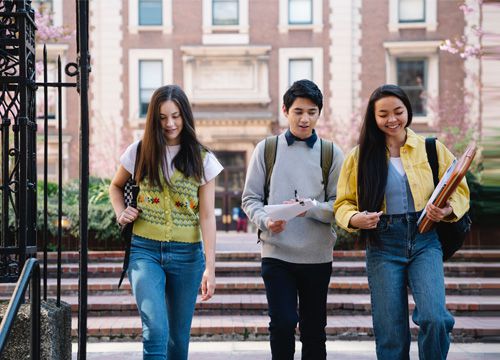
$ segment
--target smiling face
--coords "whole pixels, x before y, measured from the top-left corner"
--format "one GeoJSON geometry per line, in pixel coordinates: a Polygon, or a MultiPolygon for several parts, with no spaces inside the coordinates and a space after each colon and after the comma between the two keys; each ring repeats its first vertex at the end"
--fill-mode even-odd
{"type": "Polygon", "coordinates": [[[162,103],[160,107],[160,121],[166,141],[168,145],[176,145],[180,144],[181,137],[181,133],[183,128],[183,120],[179,109],[175,102],[169,100],[162,103]]]}
{"type": "Polygon", "coordinates": [[[399,140],[404,139],[406,135],[405,128],[408,122],[408,114],[407,109],[402,101],[398,98],[394,96],[387,96],[376,101],[374,105],[375,118],[378,128],[386,135],[386,139],[393,138],[399,140]]]}
{"type": "Polygon", "coordinates": [[[289,123],[289,127],[292,134],[301,139],[305,139],[311,136],[314,128],[318,120],[320,113],[318,106],[311,100],[307,98],[297,97],[288,110],[283,106],[283,112],[289,123]]]}

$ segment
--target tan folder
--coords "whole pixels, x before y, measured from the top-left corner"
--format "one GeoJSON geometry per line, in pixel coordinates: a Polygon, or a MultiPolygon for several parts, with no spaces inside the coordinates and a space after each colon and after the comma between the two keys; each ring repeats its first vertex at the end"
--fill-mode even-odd
{"type": "MultiPolygon", "coordinates": [[[[441,208],[445,206],[446,202],[455,190],[465,175],[471,164],[477,149],[475,143],[471,143],[457,162],[452,163],[443,176],[433,193],[429,201],[436,206],[441,208]]],[[[418,222],[418,229],[420,233],[423,233],[430,230],[435,223],[425,216],[425,208],[418,222]]]]}

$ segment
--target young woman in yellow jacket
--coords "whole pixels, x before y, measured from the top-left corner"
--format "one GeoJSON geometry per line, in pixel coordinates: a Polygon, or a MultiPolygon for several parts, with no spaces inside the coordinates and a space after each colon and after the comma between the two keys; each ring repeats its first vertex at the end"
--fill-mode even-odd
{"type": "MultiPolygon", "coordinates": [[[[418,342],[420,359],[446,359],[450,341],[449,335],[455,322],[445,305],[445,289],[441,246],[435,230],[422,234],[418,233],[416,222],[425,207],[429,218],[434,221],[457,221],[469,208],[469,191],[464,178],[444,208],[426,204],[434,188],[432,172],[428,162],[425,147],[425,139],[408,128],[412,120],[412,110],[409,98],[402,89],[394,85],[383,85],[373,92],[368,103],[359,139],[359,145],[347,156],[340,174],[334,208],[337,224],[348,231],[360,231],[361,238],[367,239],[366,260],[372,307],[372,314],[378,359],[408,359],[411,337],[409,326],[408,291],[409,286],[416,305],[411,319],[419,326],[418,342]]],[[[439,166],[439,178],[455,158],[450,151],[440,142],[436,142],[439,166]]]]}

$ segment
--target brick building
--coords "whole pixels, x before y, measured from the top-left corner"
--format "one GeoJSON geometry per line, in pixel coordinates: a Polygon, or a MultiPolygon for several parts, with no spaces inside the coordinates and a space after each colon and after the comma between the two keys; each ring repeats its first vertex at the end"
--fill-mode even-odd
{"type": "MultiPolygon", "coordinates": [[[[322,136],[338,141],[347,150],[353,143],[362,108],[372,90],[383,83],[398,83],[409,93],[415,110],[414,129],[425,132],[431,132],[439,97],[463,98],[463,86],[467,83],[466,68],[477,72],[477,65],[464,63],[459,57],[440,51],[442,40],[462,35],[469,21],[458,8],[461,1],[416,0],[360,0],[344,1],[322,0],[90,0],[90,11],[92,71],[91,76],[91,173],[103,176],[111,176],[125,146],[142,135],[149,98],[155,88],[168,83],[176,83],[184,88],[192,103],[200,140],[215,152],[225,166],[224,174],[217,178],[217,212],[219,224],[230,222],[232,209],[239,205],[247,164],[256,143],[265,137],[285,127],[287,122],[281,113],[281,95],[294,80],[308,78],[316,82],[323,91],[325,99],[318,130],[322,136]]],[[[78,177],[77,145],[78,131],[74,98],[68,94],[64,111],[66,141],[65,178],[78,177]]],[[[73,24],[73,8],[66,14],[67,1],[51,0],[55,13],[62,11],[64,21],[73,24]]],[[[63,50],[69,60],[74,49],[69,46],[63,50]]]]}

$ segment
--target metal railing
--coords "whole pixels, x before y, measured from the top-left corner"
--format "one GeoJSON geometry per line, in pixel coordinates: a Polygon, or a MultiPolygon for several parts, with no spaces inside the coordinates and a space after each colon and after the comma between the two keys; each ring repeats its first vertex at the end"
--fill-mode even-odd
{"type": "Polygon", "coordinates": [[[35,360],[40,360],[40,271],[40,266],[36,258],[31,258],[26,261],[3,319],[0,325],[0,356],[2,355],[6,345],[20,307],[24,300],[26,290],[29,284],[31,292],[30,296],[31,304],[31,350],[30,359],[35,360]]]}

